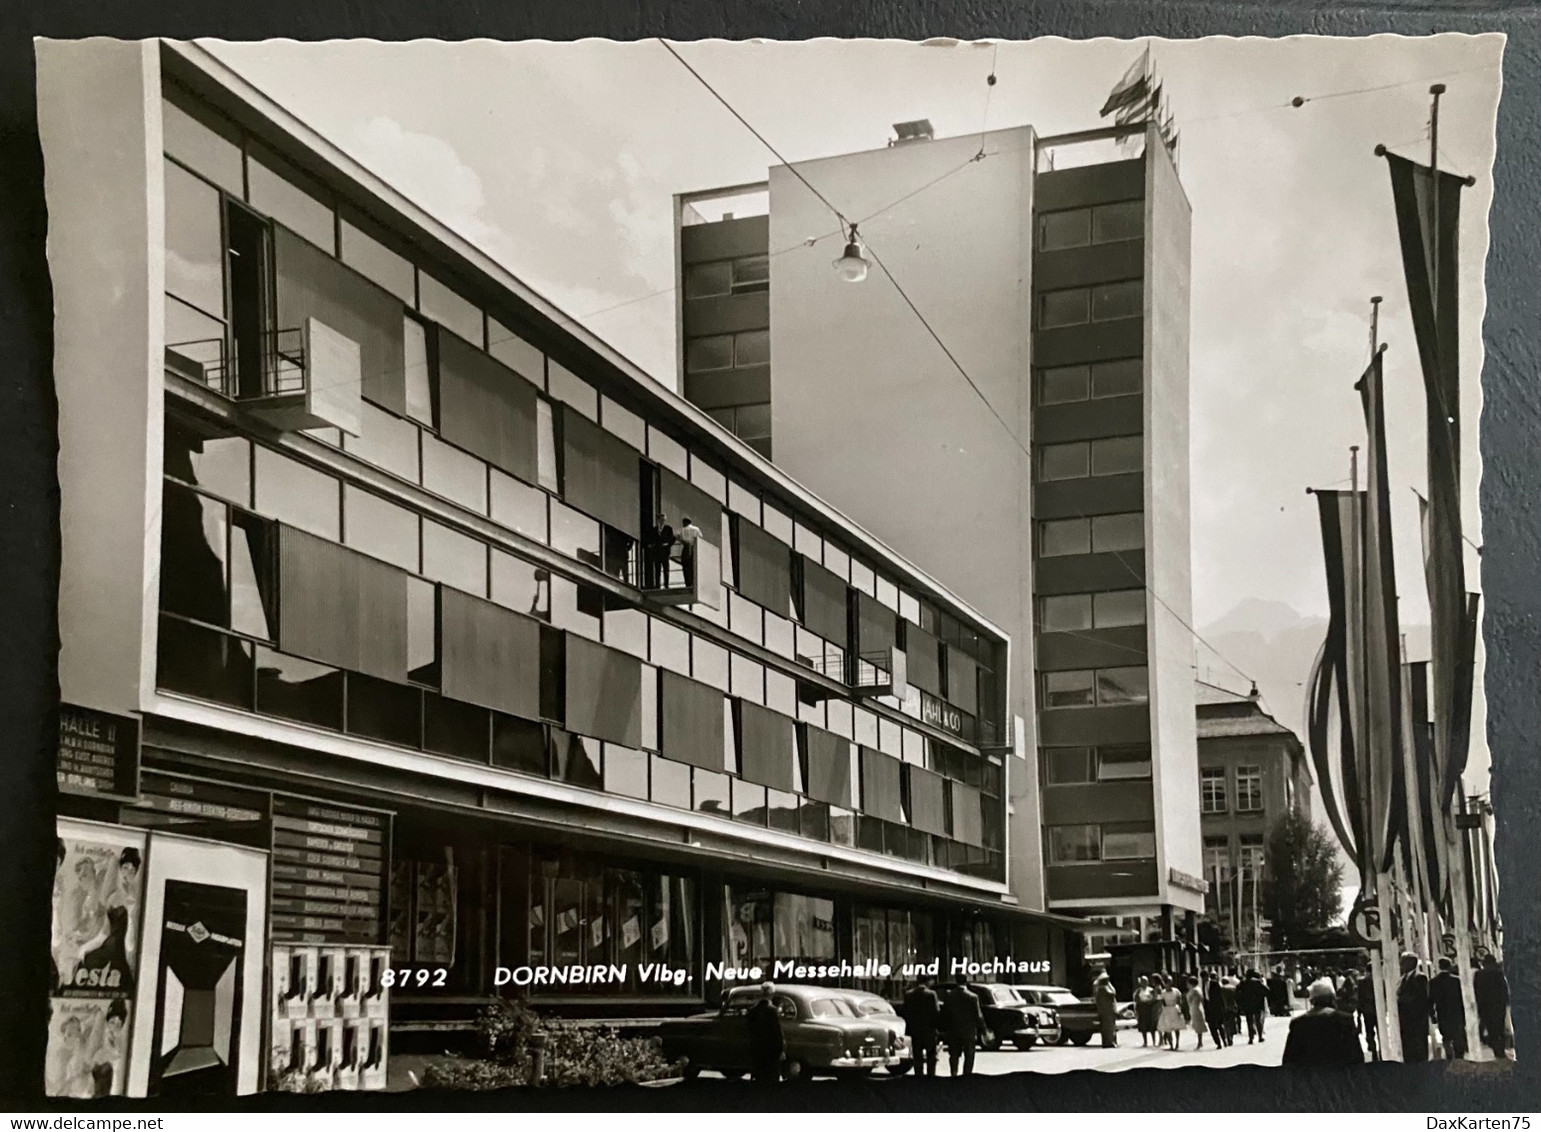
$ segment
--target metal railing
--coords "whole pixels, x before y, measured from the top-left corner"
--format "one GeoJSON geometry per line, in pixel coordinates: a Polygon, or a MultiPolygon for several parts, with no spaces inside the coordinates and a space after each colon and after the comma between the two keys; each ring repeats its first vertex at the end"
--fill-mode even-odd
{"type": "MultiPolygon", "coordinates": [[[[234,356],[226,337],[212,337],[166,344],[165,359],[167,367],[231,399],[240,399],[241,391],[238,357],[234,356]]],[[[302,394],[306,391],[307,375],[303,328],[296,327],[264,332],[261,356],[262,379],[258,396],[263,397],[302,394]]]]}

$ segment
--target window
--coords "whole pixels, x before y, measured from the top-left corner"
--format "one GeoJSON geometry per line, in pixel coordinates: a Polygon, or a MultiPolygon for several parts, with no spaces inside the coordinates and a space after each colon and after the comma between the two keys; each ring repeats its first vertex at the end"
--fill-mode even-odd
{"type": "Polygon", "coordinates": [[[203,121],[169,101],[163,101],[163,143],[165,152],[237,197],[244,196],[243,159],[239,141],[226,135],[227,131],[223,124],[215,125],[203,121]]]}
{"type": "Polygon", "coordinates": [[[249,152],[247,162],[250,204],[256,209],[330,254],[335,254],[336,240],[332,207],[298,185],[299,175],[284,169],[280,159],[264,155],[260,160],[249,152]]]}
{"type": "Polygon", "coordinates": [[[718,296],[730,294],[732,290],[732,261],[720,261],[719,262],[692,264],[685,269],[684,280],[684,298],[689,299],[718,296]]]}
{"type": "Polygon", "coordinates": [[[606,792],[646,800],[649,796],[649,756],[644,752],[612,744],[607,742],[604,746],[603,773],[603,787],[606,792]]]}
{"type": "Polygon", "coordinates": [[[537,440],[538,480],[539,486],[551,492],[560,494],[561,486],[557,450],[556,423],[552,403],[544,398],[537,398],[537,440]]]}
{"type": "Polygon", "coordinates": [[[491,586],[491,600],[507,608],[543,620],[550,619],[550,575],[546,569],[495,549],[492,553],[491,586]]]}
{"type": "Polygon", "coordinates": [[[1149,747],[1107,747],[1098,749],[1098,781],[1110,781],[1148,779],[1152,776],[1152,761],[1149,747]]]}
{"type": "Polygon", "coordinates": [[[483,315],[480,309],[447,286],[425,272],[418,271],[419,309],[423,314],[478,348],[484,345],[483,315]]]}
{"type": "Polygon", "coordinates": [[[347,483],[344,487],[344,544],[414,573],[419,570],[419,518],[416,514],[347,483]]]}
{"type": "Polygon", "coordinates": [[[346,435],[343,444],[346,451],[357,458],[381,468],[413,484],[420,482],[419,430],[413,423],[386,412],[365,401],[359,405],[361,430],[358,436],[346,435]]]}
{"type": "Polygon", "coordinates": [[[738,333],[734,339],[734,366],[741,367],[768,364],[770,359],[769,332],[765,330],[755,330],[738,333]]]}
{"type": "Polygon", "coordinates": [[[1040,215],[1038,222],[1038,250],[1045,251],[1084,246],[1092,241],[1092,216],[1090,210],[1082,208],[1044,213],[1040,215]]]}
{"type": "MultiPolygon", "coordinates": [[[[219,191],[168,160],[165,165],[165,247],[166,251],[165,290],[209,316],[223,320],[225,312],[223,258],[223,239],[221,231],[221,197],[219,191]]],[[[167,341],[175,345],[178,340],[168,327],[167,341]]]]}
{"type": "Polygon", "coordinates": [[[653,801],[683,809],[691,809],[691,767],[655,755],[650,758],[651,776],[651,797],[653,801]]]}
{"type": "Polygon", "coordinates": [[[1088,475],[1091,467],[1088,443],[1084,442],[1046,445],[1040,449],[1039,466],[1039,480],[1048,481],[1082,478],[1088,475]]]}
{"type": "Polygon", "coordinates": [[[1222,836],[1204,838],[1203,858],[1205,879],[1209,880],[1214,887],[1212,891],[1224,892],[1219,886],[1231,876],[1231,865],[1228,839],[1222,836]]]}
{"type": "Polygon", "coordinates": [[[689,339],[686,343],[686,356],[685,367],[687,373],[698,373],[733,368],[733,339],[731,335],[718,335],[689,339]]]}
{"type": "Polygon", "coordinates": [[[1047,748],[1043,751],[1045,784],[1052,786],[1090,783],[1096,781],[1094,752],[1091,748],[1083,747],[1067,748],[1047,748]]]}
{"type": "Polygon", "coordinates": [[[1102,706],[1141,703],[1148,701],[1148,670],[1144,665],[1101,669],[1097,671],[1097,703],[1102,706]]]}
{"type": "Polygon", "coordinates": [[[1040,372],[1039,381],[1039,403],[1045,405],[1084,401],[1088,398],[1090,385],[1090,367],[1083,365],[1075,365],[1047,369],[1040,372]]]}
{"type": "Polygon", "coordinates": [[[491,469],[490,515],[494,520],[527,537],[543,543],[548,540],[547,511],[547,497],[544,492],[496,469],[491,469]]]}
{"type": "Polygon", "coordinates": [[[256,710],[262,713],[341,731],[343,723],[343,675],[340,670],[259,647],[257,653],[256,710]]]}
{"type": "Polygon", "coordinates": [[[1042,294],[1039,301],[1039,326],[1044,329],[1083,324],[1089,320],[1090,298],[1087,288],[1074,288],[1065,290],[1053,291],[1042,294]]]}
{"type": "Polygon", "coordinates": [[[1044,687],[1045,707],[1050,708],[1089,706],[1095,703],[1093,673],[1088,670],[1077,671],[1050,673],[1044,674],[1044,687]]]}
{"type": "Polygon", "coordinates": [[[408,632],[408,680],[431,687],[437,687],[439,683],[439,611],[437,586],[418,577],[408,577],[407,582],[408,632]]]}
{"type": "Polygon", "coordinates": [[[1092,550],[1091,523],[1085,519],[1050,520],[1040,523],[1039,554],[1043,557],[1084,554],[1092,550]]]}
{"type": "Polygon", "coordinates": [[[423,434],[422,439],[422,467],[424,488],[478,514],[487,514],[487,467],[483,462],[429,434],[423,434]]]}
{"type": "Polygon", "coordinates": [[[1144,221],[1144,200],[1133,200],[1098,206],[1092,209],[1090,238],[1092,243],[1097,244],[1139,238],[1143,235],[1144,221]]]}
{"type": "Polygon", "coordinates": [[[437,374],[436,343],[432,341],[427,326],[413,317],[403,315],[405,408],[407,415],[431,428],[436,426],[435,414],[437,374]]]}
{"type": "Polygon", "coordinates": [[[249,506],[251,499],[251,443],[243,437],[217,437],[205,434],[193,426],[168,417],[164,437],[164,470],[167,475],[242,506],[249,506]]]}
{"type": "Polygon", "coordinates": [[[1092,596],[1092,622],[1095,628],[1105,628],[1145,624],[1146,616],[1145,591],[1141,588],[1098,593],[1092,596]]]}
{"type": "Polygon", "coordinates": [[[1143,438],[1139,436],[1104,438],[1090,443],[1090,475],[1097,476],[1140,472],[1143,465],[1143,438]]]}
{"type": "Polygon", "coordinates": [[[255,474],[255,509],[268,516],[316,535],[336,541],[340,541],[340,485],[337,480],[261,446],[256,449],[255,474]]]}
{"type": "Polygon", "coordinates": [[[551,359],[548,363],[548,383],[550,395],[591,420],[598,420],[598,395],[595,388],[563,366],[551,359]]]}
{"type": "Polygon", "coordinates": [[[1044,632],[1087,630],[1093,626],[1093,601],[1091,595],[1084,594],[1046,596],[1040,599],[1040,630],[1044,632]]]}
{"type": "Polygon", "coordinates": [[[1105,321],[1139,316],[1142,312],[1143,290],[1141,280],[1133,280],[1100,285],[1090,289],[1090,317],[1093,322],[1105,321]]]}
{"type": "Polygon", "coordinates": [[[768,255],[754,255],[740,258],[732,262],[732,288],[735,293],[769,290],[769,270],[768,255]]]}
{"type": "Polygon", "coordinates": [[[1098,363],[1091,368],[1091,398],[1098,399],[1141,393],[1143,381],[1143,360],[1136,358],[1098,363]]]}
{"type": "Polygon", "coordinates": [[[1091,551],[1099,553],[1108,553],[1144,548],[1144,513],[1135,512],[1098,516],[1090,519],[1091,537],[1091,551]]]}
{"type": "Polygon", "coordinates": [[[1202,768],[1201,773],[1201,813],[1208,814],[1225,813],[1227,809],[1226,775],[1224,768],[1202,768]]]}
{"type": "Polygon", "coordinates": [[[1243,879],[1247,881],[1260,881],[1264,875],[1266,853],[1263,834],[1244,834],[1240,836],[1239,855],[1239,863],[1243,879]]]}
{"type": "Polygon", "coordinates": [[[1101,857],[1101,832],[1099,826],[1092,824],[1049,827],[1049,859],[1051,864],[1066,864],[1098,861],[1101,857]]]}
{"type": "Polygon", "coordinates": [[[1125,860],[1155,857],[1155,836],[1153,828],[1140,828],[1110,825],[1102,828],[1102,860],[1125,860]]]}
{"type": "Polygon", "coordinates": [[[476,596],[485,596],[487,592],[487,548],[485,544],[425,518],[422,523],[423,554],[422,559],[422,572],[427,577],[476,596]]]}
{"type": "Polygon", "coordinates": [[[1262,769],[1258,765],[1238,765],[1236,769],[1236,792],[1238,812],[1256,812],[1263,810],[1262,769]]]}
{"type": "Polygon", "coordinates": [[[341,222],[341,259],[369,279],[393,294],[407,306],[414,306],[414,268],[408,260],[388,249],[381,243],[344,218],[341,222]]]}

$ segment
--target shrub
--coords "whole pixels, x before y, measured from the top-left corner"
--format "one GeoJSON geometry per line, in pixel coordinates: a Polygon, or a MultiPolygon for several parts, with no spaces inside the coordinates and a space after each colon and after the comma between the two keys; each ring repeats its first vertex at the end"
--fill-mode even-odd
{"type": "Polygon", "coordinates": [[[525,1070],[482,1059],[454,1056],[428,1062],[424,1067],[421,1079],[421,1087],[463,1090],[486,1090],[521,1086],[527,1083],[525,1070]]]}

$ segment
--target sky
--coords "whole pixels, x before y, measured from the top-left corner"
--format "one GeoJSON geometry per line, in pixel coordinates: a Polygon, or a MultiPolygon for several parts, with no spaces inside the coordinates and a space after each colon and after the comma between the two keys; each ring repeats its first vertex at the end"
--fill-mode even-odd
{"type": "MultiPolygon", "coordinates": [[[[1452,36],[1148,41],[1180,133],[1180,175],[1193,208],[1191,447],[1194,624],[1203,630],[1249,600],[1282,603],[1305,617],[1327,615],[1317,509],[1305,488],[1347,486],[1349,446],[1365,442],[1356,382],[1369,357],[1369,296],[1383,295],[1389,462],[1403,623],[1427,624],[1414,488],[1425,484],[1424,404],[1385,162],[1372,153],[1376,144],[1427,161],[1430,83],[1445,82],[1439,129],[1440,166],[1477,177],[1462,199],[1462,396],[1464,524],[1472,543],[1481,545],[1478,503],[1482,285],[1503,38],[1452,36]]],[[[675,384],[673,194],[762,180],[779,159],[659,42],[274,42],[207,45],[249,81],[470,240],[663,383],[675,384]]],[[[1043,135],[1096,127],[1103,98],[1148,42],[1045,40],[927,45],[882,40],[676,44],[679,54],[789,162],[884,146],[896,122],[928,117],[938,138],[1029,124],[1043,135]]],[[[1468,587],[1480,588],[1480,558],[1468,550],[1468,587]]],[[[1472,772],[1485,779],[1486,748],[1478,743],[1472,772]]]]}

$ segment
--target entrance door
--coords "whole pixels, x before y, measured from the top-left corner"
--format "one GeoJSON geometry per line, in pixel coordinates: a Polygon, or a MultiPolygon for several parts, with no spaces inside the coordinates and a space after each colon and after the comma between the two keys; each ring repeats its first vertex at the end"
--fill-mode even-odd
{"type": "Polygon", "coordinates": [[[245,889],[167,879],[164,890],[160,960],[149,1090],[151,1096],[182,1097],[234,1096],[237,1092],[244,964],[261,958],[245,956],[248,909],[245,889]]]}

